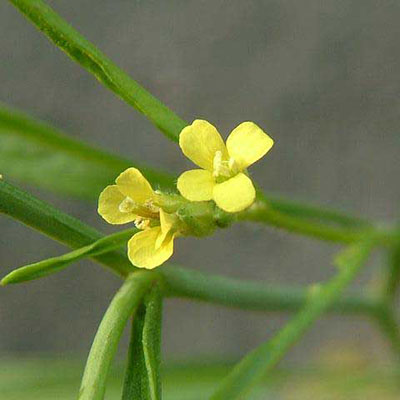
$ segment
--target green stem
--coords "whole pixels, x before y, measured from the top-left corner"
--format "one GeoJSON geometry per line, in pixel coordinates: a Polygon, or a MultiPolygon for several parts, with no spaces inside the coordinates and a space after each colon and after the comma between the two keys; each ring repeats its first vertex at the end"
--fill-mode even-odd
{"type": "Polygon", "coordinates": [[[258,201],[247,210],[239,214],[239,219],[244,221],[261,222],[276,227],[284,229],[290,232],[297,233],[313,237],[318,239],[323,240],[341,243],[351,243],[361,239],[359,238],[366,234],[364,233],[374,228],[369,227],[359,228],[345,228],[335,227],[315,222],[311,222],[303,218],[293,217],[278,211],[270,206],[268,201],[258,201]]]}
{"type": "Polygon", "coordinates": [[[371,222],[366,219],[353,216],[340,211],[315,205],[311,205],[306,203],[267,194],[263,194],[259,192],[261,199],[268,204],[275,210],[282,213],[292,216],[322,222],[339,225],[344,227],[365,228],[372,225],[371,222]]]}
{"type": "Polygon", "coordinates": [[[175,187],[175,177],[166,173],[146,166],[140,163],[125,159],[106,150],[100,149],[95,146],[70,137],[47,123],[33,118],[26,114],[8,107],[0,103],[0,169],[1,173],[32,185],[39,186],[62,194],[76,197],[80,199],[92,199],[97,200],[99,193],[109,184],[124,170],[130,167],[137,167],[151,183],[155,187],[171,189],[175,187]],[[68,174],[64,173],[68,165],[68,174]]]}
{"type": "Polygon", "coordinates": [[[5,276],[0,282],[1,285],[15,284],[41,278],[60,271],[78,260],[89,257],[94,257],[118,249],[132,237],[138,230],[135,227],[130,229],[124,230],[102,238],[91,244],[64,254],[60,256],[47,259],[28,265],[19,268],[14,270],[5,276]]]}
{"type": "Polygon", "coordinates": [[[385,285],[383,289],[385,298],[389,302],[393,302],[396,297],[400,283],[400,243],[392,249],[389,249],[388,260],[388,268],[386,281],[385,285]]]}
{"type": "Polygon", "coordinates": [[[131,334],[128,352],[128,357],[123,387],[122,400],[142,399],[146,400],[148,389],[148,383],[145,365],[142,341],[145,312],[145,308],[144,304],[141,304],[132,320],[131,334]]]}
{"type": "MultiPolygon", "coordinates": [[[[177,297],[202,301],[229,307],[258,311],[274,311],[295,312],[301,309],[307,301],[312,290],[299,287],[268,285],[263,283],[234,279],[222,276],[206,274],[185,268],[167,266],[162,268],[159,272],[163,277],[167,297],[177,297]]],[[[330,312],[341,314],[375,314],[380,307],[376,298],[362,294],[351,294],[338,298],[329,308],[330,312]]]]}
{"type": "MultiPolygon", "coordinates": [[[[0,214],[3,213],[23,223],[72,248],[78,248],[89,245],[103,237],[101,233],[85,224],[77,219],[57,209],[51,205],[7,183],[3,180],[0,180],[0,214]]],[[[97,256],[93,256],[95,260],[106,266],[119,275],[124,277],[136,270],[124,254],[117,251],[113,251],[97,256]]]]}
{"type": "Polygon", "coordinates": [[[100,324],[91,348],[83,376],[79,396],[79,400],[103,400],[105,391],[107,374],[112,360],[117,349],[118,343],[126,323],[130,315],[134,314],[142,299],[155,277],[153,273],[145,271],[146,272],[137,272],[133,274],[125,280],[122,286],[112,300],[100,324]]]}
{"type": "Polygon", "coordinates": [[[155,284],[145,300],[146,312],[143,329],[143,348],[145,364],[148,378],[149,400],[161,400],[161,376],[160,372],[161,364],[161,337],[162,315],[162,308],[163,304],[162,293],[159,285],[155,284]]]}
{"type": "Polygon", "coordinates": [[[61,48],[65,53],[95,76],[102,84],[111,90],[119,97],[142,113],[169,138],[177,143],[180,132],[187,124],[157,99],[130,77],[91,43],[59,16],[54,10],[41,0],[9,0],[17,8],[40,30],[57,46],[61,48]]]}
{"type": "Polygon", "coordinates": [[[400,328],[395,316],[395,313],[392,306],[388,304],[384,304],[384,305],[380,307],[374,315],[375,320],[380,328],[385,337],[387,338],[391,346],[392,350],[396,357],[399,362],[400,360],[400,328]]]}
{"type": "Polygon", "coordinates": [[[158,285],[154,285],[146,297],[145,301],[139,308],[133,321],[128,358],[128,362],[126,370],[122,400],[140,399],[147,400],[161,400],[161,377],[160,379],[161,346],[162,297],[160,289],[158,285]]]}
{"type": "Polygon", "coordinates": [[[233,400],[241,398],[268,372],[272,370],[275,366],[284,356],[291,347],[300,339],[322,313],[328,309],[340,296],[343,290],[351,283],[366,260],[373,246],[373,242],[370,239],[357,245],[357,252],[352,252],[351,258],[346,266],[341,267],[338,274],[330,281],[326,284],[322,285],[309,299],[302,309],[274,338],[264,343],[243,358],[220,384],[213,396],[211,396],[211,400],[224,400],[228,399],[233,400]]]}

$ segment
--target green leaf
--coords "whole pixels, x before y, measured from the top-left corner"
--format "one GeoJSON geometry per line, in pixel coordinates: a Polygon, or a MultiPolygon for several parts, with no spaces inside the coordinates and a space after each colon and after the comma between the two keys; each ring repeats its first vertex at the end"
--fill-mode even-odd
{"type": "Polygon", "coordinates": [[[124,72],[64,20],[51,8],[41,0],[9,0],[16,7],[52,41],[74,60],[91,73],[104,85],[129,104],[142,113],[169,138],[177,142],[180,132],[188,124],[181,119],[124,72]]]}
{"type": "Polygon", "coordinates": [[[60,256],[51,258],[35,263],[21,267],[11,272],[2,279],[0,284],[4,286],[8,284],[15,284],[40,278],[52,274],[61,270],[72,263],[86,257],[91,257],[100,255],[109,252],[118,248],[129,239],[137,232],[137,228],[132,228],[102,238],[91,244],[60,256]]]}
{"type": "MultiPolygon", "coordinates": [[[[358,240],[363,237],[366,233],[375,229],[371,224],[350,226],[332,225],[331,221],[327,224],[327,216],[323,219],[316,217],[321,213],[317,207],[315,210],[315,217],[309,218],[294,216],[293,212],[279,211],[279,203],[272,204],[265,198],[260,198],[253,206],[242,212],[238,215],[239,219],[246,221],[258,222],[280,228],[290,232],[313,237],[317,239],[340,243],[350,243],[358,240]]],[[[382,240],[386,241],[387,237],[382,237],[382,240]]],[[[307,210],[307,214],[310,215],[310,210],[307,210]]],[[[298,210],[297,214],[301,213],[298,210]]]]}
{"type": "MultiPolygon", "coordinates": [[[[297,312],[304,306],[308,297],[308,291],[304,287],[294,286],[287,286],[235,279],[219,275],[205,273],[176,266],[166,266],[159,271],[164,276],[166,296],[197,300],[231,307],[256,311],[297,312]]],[[[370,295],[360,294],[348,294],[337,299],[329,308],[330,312],[341,314],[375,314],[380,308],[376,298],[370,295]]]]}
{"type": "Polygon", "coordinates": [[[160,288],[155,285],[149,294],[148,294],[144,304],[139,308],[133,321],[127,366],[125,376],[122,400],[140,399],[145,400],[161,400],[160,358],[161,346],[161,328],[162,306],[162,298],[160,288]]]}
{"type": "Polygon", "coordinates": [[[127,365],[125,373],[124,383],[122,396],[122,400],[130,400],[135,399],[148,400],[148,382],[142,342],[143,336],[143,330],[145,314],[145,307],[142,303],[138,308],[132,321],[131,334],[128,355],[127,365]]]}
{"type": "Polygon", "coordinates": [[[146,369],[148,378],[149,396],[149,400],[161,400],[161,379],[160,375],[161,355],[161,335],[162,313],[162,294],[159,286],[155,285],[152,290],[147,296],[145,305],[146,307],[146,313],[144,321],[143,334],[143,349],[146,369]]]}
{"type": "Polygon", "coordinates": [[[288,215],[305,219],[311,219],[316,221],[325,222],[336,225],[357,228],[371,226],[371,222],[365,219],[349,215],[344,212],[299,201],[295,201],[290,199],[286,199],[280,196],[266,195],[262,195],[263,200],[269,203],[272,208],[277,211],[288,215]]]}
{"type": "Polygon", "coordinates": [[[79,396],[79,400],[103,400],[106,386],[106,380],[111,362],[117,349],[118,343],[126,323],[130,315],[134,314],[150,284],[156,275],[148,270],[135,273],[128,277],[111,302],[100,324],[91,348],[83,376],[79,396]]]}
{"type": "Polygon", "coordinates": [[[398,241],[388,252],[388,257],[387,264],[388,262],[387,271],[387,275],[384,289],[385,293],[384,294],[386,298],[389,302],[395,299],[400,285],[400,229],[397,228],[398,241]]]}
{"type": "MultiPolygon", "coordinates": [[[[98,231],[75,218],[57,209],[51,205],[31,195],[0,179],[0,212],[9,216],[43,233],[52,238],[73,248],[78,248],[89,245],[104,237],[98,231]]],[[[135,270],[135,268],[124,254],[117,251],[110,252],[93,256],[94,259],[107,266],[113,271],[122,276],[126,276],[135,270]]]]}
{"type": "Polygon", "coordinates": [[[171,188],[174,184],[174,177],[122,158],[71,138],[63,134],[48,124],[34,119],[18,111],[0,105],[0,170],[2,174],[16,178],[21,181],[58,192],[80,198],[87,199],[96,199],[105,186],[114,182],[115,178],[125,169],[133,166],[139,168],[147,179],[156,187],[171,188]]]}
{"type": "Polygon", "coordinates": [[[345,268],[341,268],[338,274],[326,284],[319,285],[318,290],[311,290],[306,304],[302,310],[273,338],[252,351],[241,360],[221,383],[212,397],[211,395],[211,400],[224,400],[228,399],[233,400],[241,398],[268,372],[282,359],[287,352],[305,333],[320,315],[330,307],[332,303],[338,299],[342,292],[351,282],[355,277],[370,253],[373,246],[373,240],[364,239],[352,248],[352,257],[348,259],[353,263],[347,264],[345,268]]]}

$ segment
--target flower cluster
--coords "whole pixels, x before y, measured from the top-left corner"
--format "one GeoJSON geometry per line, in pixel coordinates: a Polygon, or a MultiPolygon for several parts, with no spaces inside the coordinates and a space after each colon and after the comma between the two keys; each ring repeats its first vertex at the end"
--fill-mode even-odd
{"type": "MultiPolygon", "coordinates": [[[[186,208],[194,202],[209,202],[213,200],[218,208],[228,213],[237,213],[252,205],[255,199],[256,193],[254,186],[247,173],[247,167],[254,163],[266,154],[273,145],[273,140],[255,124],[251,122],[245,122],[236,127],[229,136],[225,144],[216,128],[205,120],[195,120],[192,124],[184,128],[180,134],[179,144],[184,154],[200,168],[184,172],[178,179],[177,188],[183,199],[177,203],[186,208]]],[[[128,241],[128,256],[133,265],[142,268],[152,269],[164,263],[173,253],[174,237],[197,233],[189,226],[201,226],[200,217],[194,213],[190,216],[192,223],[188,223],[188,217],[184,218],[179,206],[173,207],[165,207],[165,198],[176,199],[176,195],[171,195],[155,191],[137,168],[129,168],[118,176],[114,185],[107,186],[100,195],[98,213],[110,224],[122,224],[133,222],[140,231],[128,241]],[[200,222],[196,225],[196,217],[200,222]]]]}

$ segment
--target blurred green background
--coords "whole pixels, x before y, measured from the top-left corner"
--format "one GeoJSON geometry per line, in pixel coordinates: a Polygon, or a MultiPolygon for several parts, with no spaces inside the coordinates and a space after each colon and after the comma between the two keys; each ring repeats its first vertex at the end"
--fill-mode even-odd
{"type": "MultiPolygon", "coordinates": [[[[266,158],[251,170],[255,180],[268,192],[329,205],[384,221],[397,218],[399,210],[400,136],[398,130],[400,3],[396,1],[348,0],[261,1],[132,1],[57,0],[48,2],[65,18],[136,79],[185,119],[205,118],[214,123],[226,136],[239,122],[254,120],[275,139],[276,145],[266,158]]],[[[0,100],[49,122],[76,138],[81,138],[130,158],[179,173],[190,166],[176,145],[163,138],[148,121],[101,86],[87,73],[51,44],[6,1],[0,3],[0,100]]],[[[26,376],[40,381],[50,368],[46,360],[42,370],[31,360],[16,367],[16,361],[46,356],[83,361],[60,369],[71,372],[70,382],[78,382],[81,366],[102,315],[119,282],[116,277],[85,260],[55,276],[27,284],[4,288],[0,292],[0,387],[9,382],[9,376],[26,376]]],[[[240,225],[204,240],[186,239],[178,241],[173,260],[193,268],[237,277],[275,282],[305,284],[325,279],[334,272],[329,260],[338,247],[252,225],[240,225]]],[[[164,355],[167,360],[182,360],[210,355],[223,359],[236,359],[278,330],[288,316],[245,312],[186,301],[168,300],[165,307],[163,341],[164,355]]],[[[317,323],[315,327],[290,354],[283,366],[319,361],[324,348],[354,345],[366,363],[386,365],[389,361],[387,346],[374,328],[364,319],[349,316],[327,318],[317,323]]],[[[2,275],[18,266],[64,252],[63,247],[11,220],[0,218],[0,254],[2,275]]],[[[111,231],[97,214],[95,206],[64,198],[25,186],[34,193],[105,232],[111,231]]],[[[1,399],[21,399],[6,391],[1,399]]]]}

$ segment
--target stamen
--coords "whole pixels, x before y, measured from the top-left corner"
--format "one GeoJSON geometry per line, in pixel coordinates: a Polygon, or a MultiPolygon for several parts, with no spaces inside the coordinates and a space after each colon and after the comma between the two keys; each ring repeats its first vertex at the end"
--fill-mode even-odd
{"type": "Polygon", "coordinates": [[[220,151],[216,151],[215,154],[213,161],[213,175],[216,177],[220,175],[220,171],[222,166],[222,152],[220,151]]]}
{"type": "Polygon", "coordinates": [[[135,226],[139,229],[143,230],[149,227],[150,223],[150,221],[149,219],[145,219],[141,217],[139,217],[134,220],[134,222],[135,226]]]}
{"type": "Polygon", "coordinates": [[[216,178],[221,177],[228,178],[232,175],[230,169],[229,162],[222,159],[222,152],[220,151],[216,151],[215,154],[213,161],[213,176],[216,178]]]}
{"type": "Polygon", "coordinates": [[[137,206],[137,205],[134,200],[133,200],[128,196],[120,203],[119,207],[119,211],[123,213],[125,213],[132,212],[137,206]]]}
{"type": "Polygon", "coordinates": [[[154,201],[150,199],[146,201],[144,205],[150,212],[154,213],[158,213],[159,211],[159,207],[158,207],[152,202],[154,201]]]}

